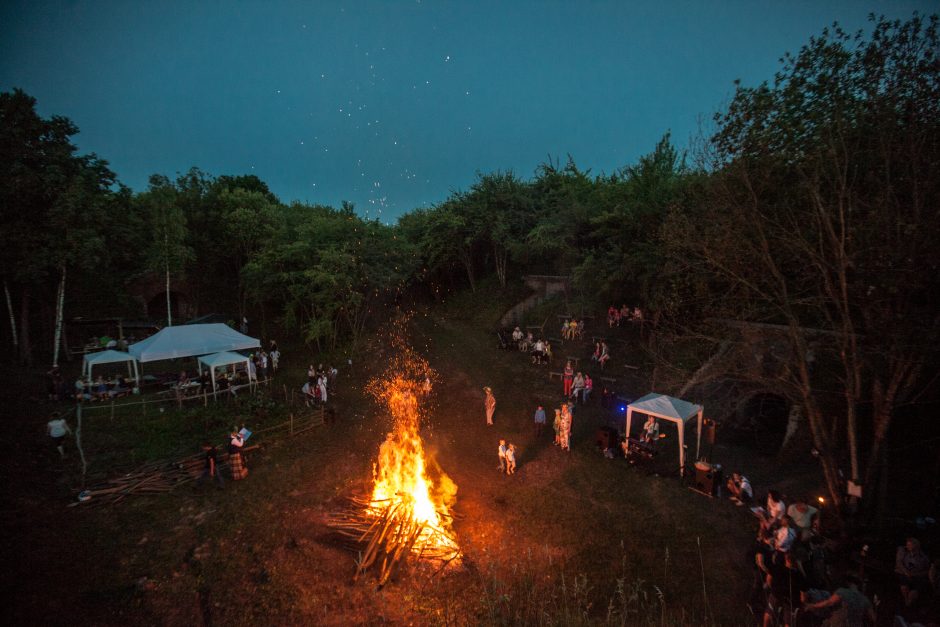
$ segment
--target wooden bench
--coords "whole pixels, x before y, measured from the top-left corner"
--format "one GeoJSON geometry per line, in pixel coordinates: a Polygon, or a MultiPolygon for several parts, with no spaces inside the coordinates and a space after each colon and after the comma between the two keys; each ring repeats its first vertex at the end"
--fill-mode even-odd
{"type": "Polygon", "coordinates": [[[563,343],[563,340],[558,338],[550,337],[552,338],[547,338],[549,342],[555,345],[563,343]]]}
{"type": "Polygon", "coordinates": [[[566,359],[574,364],[574,365],[576,369],[579,365],[580,358],[571,356],[568,356],[566,359]]]}
{"type": "Polygon", "coordinates": [[[602,376],[600,377],[596,377],[601,381],[606,382],[610,384],[612,387],[616,382],[616,378],[612,377],[606,377],[602,376]]]}
{"type": "Polygon", "coordinates": [[[563,373],[561,372],[555,372],[551,371],[547,374],[549,374],[549,379],[550,381],[554,378],[556,377],[561,381],[563,377],[563,373]]]}
{"type": "Polygon", "coordinates": [[[628,364],[624,364],[624,368],[628,369],[629,370],[639,370],[639,367],[634,365],[628,364]]]}

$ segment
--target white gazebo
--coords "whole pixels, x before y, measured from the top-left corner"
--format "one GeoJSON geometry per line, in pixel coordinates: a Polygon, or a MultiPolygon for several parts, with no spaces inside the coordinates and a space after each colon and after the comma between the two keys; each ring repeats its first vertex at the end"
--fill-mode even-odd
{"type": "Polygon", "coordinates": [[[245,335],[222,323],[197,324],[167,327],[150,337],[130,346],[127,351],[142,363],[154,361],[192,357],[227,351],[234,351],[255,349],[260,347],[260,340],[245,335]]]}
{"type": "Polygon", "coordinates": [[[200,374],[204,365],[209,369],[211,376],[214,393],[217,389],[216,374],[216,368],[224,368],[234,364],[244,363],[247,373],[249,366],[249,357],[228,351],[198,357],[200,374]]]}
{"type": "Polygon", "coordinates": [[[135,357],[126,352],[114,350],[106,350],[96,353],[86,354],[83,361],[82,376],[87,380],[92,380],[92,370],[94,366],[110,363],[119,363],[126,362],[128,370],[128,377],[135,380],[135,387],[139,386],[139,382],[138,363],[135,357]]]}
{"type": "Polygon", "coordinates": [[[697,417],[697,442],[695,460],[699,456],[703,423],[703,406],[662,394],[650,393],[631,403],[627,406],[626,421],[626,433],[629,438],[633,412],[638,412],[677,423],[680,466],[680,470],[684,472],[685,464],[685,457],[684,434],[685,426],[692,418],[697,417]]]}

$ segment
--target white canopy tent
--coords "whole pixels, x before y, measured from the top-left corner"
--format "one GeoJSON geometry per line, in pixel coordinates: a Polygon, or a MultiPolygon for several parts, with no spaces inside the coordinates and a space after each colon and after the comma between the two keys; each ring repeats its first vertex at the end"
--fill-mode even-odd
{"type": "Polygon", "coordinates": [[[214,393],[217,389],[216,374],[216,368],[223,368],[233,364],[244,363],[247,373],[249,366],[249,357],[233,352],[226,351],[200,357],[198,359],[200,374],[203,364],[209,369],[211,376],[214,393]]]}
{"type": "Polygon", "coordinates": [[[167,327],[150,337],[129,347],[127,351],[141,363],[170,359],[199,356],[228,351],[248,350],[260,347],[260,340],[242,334],[223,323],[213,323],[167,327]]]}
{"type": "Polygon", "coordinates": [[[650,393],[628,405],[626,416],[626,433],[629,438],[632,419],[632,415],[634,411],[677,423],[678,428],[680,468],[684,472],[685,464],[684,428],[687,422],[697,416],[698,430],[696,452],[696,459],[698,459],[700,448],[703,423],[703,407],[689,402],[662,394],[650,393]]]}
{"type": "Polygon", "coordinates": [[[92,368],[97,365],[126,362],[128,369],[128,376],[136,381],[139,379],[137,359],[128,353],[114,350],[107,350],[95,353],[86,354],[83,361],[82,377],[90,381],[92,378],[92,368]]]}

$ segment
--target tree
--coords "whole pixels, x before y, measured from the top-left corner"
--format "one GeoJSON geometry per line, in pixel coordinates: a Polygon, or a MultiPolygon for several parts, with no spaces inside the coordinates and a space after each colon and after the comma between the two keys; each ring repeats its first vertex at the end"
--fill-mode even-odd
{"type": "Polygon", "coordinates": [[[842,503],[839,469],[843,453],[848,459],[848,479],[865,486],[866,502],[873,503],[877,474],[884,462],[884,443],[900,408],[923,391],[925,368],[936,361],[939,326],[938,287],[940,204],[940,67],[936,17],[914,17],[906,22],[874,20],[870,37],[847,34],[836,25],[810,40],[795,56],[787,55],[773,83],[751,88],[739,86],[728,110],[715,117],[719,129],[712,140],[714,168],[700,207],[687,206],[672,215],[667,236],[674,260],[701,264],[711,288],[721,292],[723,303],[712,302],[712,313],[782,325],[789,343],[790,367],[777,383],[801,402],[833,501],[842,503]],[[826,391],[839,389],[836,399],[826,391]]]}
{"type": "Polygon", "coordinates": [[[114,177],[104,162],[93,155],[77,156],[70,138],[79,131],[69,119],[60,116],[44,119],[35,112],[36,100],[17,88],[11,93],[0,94],[0,206],[4,227],[0,236],[0,263],[7,299],[12,335],[17,337],[21,361],[32,363],[31,324],[33,295],[56,284],[54,303],[55,316],[52,349],[53,361],[57,361],[63,320],[67,273],[70,268],[94,266],[104,249],[103,212],[109,203],[114,177]],[[17,332],[9,288],[12,284],[20,299],[20,320],[17,332]]]}
{"type": "Polygon", "coordinates": [[[147,253],[147,266],[152,272],[164,273],[167,311],[167,325],[172,327],[171,275],[183,272],[186,264],[193,256],[192,249],[186,245],[187,231],[185,216],[177,203],[177,191],[167,177],[153,174],[150,178],[147,192],[140,195],[139,200],[145,213],[150,231],[153,235],[152,243],[147,253]]]}

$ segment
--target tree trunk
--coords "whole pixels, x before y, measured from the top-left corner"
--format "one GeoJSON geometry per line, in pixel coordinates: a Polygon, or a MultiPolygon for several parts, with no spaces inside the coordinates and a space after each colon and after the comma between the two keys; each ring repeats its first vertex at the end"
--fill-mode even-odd
{"type": "Polygon", "coordinates": [[[20,362],[27,366],[32,366],[33,362],[32,348],[30,337],[30,294],[28,288],[24,286],[21,303],[20,316],[20,362]]]}
{"type": "Polygon", "coordinates": [[[54,339],[53,359],[52,362],[53,366],[58,366],[58,360],[62,331],[64,308],[64,297],[66,281],[66,268],[63,264],[61,268],[61,276],[57,294],[54,339]]]}
{"type": "Polygon", "coordinates": [[[11,329],[12,342],[14,349],[18,348],[17,328],[14,311],[13,310],[12,301],[9,289],[8,282],[4,279],[4,290],[11,329]]]}
{"type": "Polygon", "coordinates": [[[172,325],[172,312],[171,307],[170,284],[170,277],[169,264],[167,260],[165,274],[167,315],[168,327],[172,325]]]}
{"type": "Polygon", "coordinates": [[[498,279],[501,287],[506,288],[506,274],[508,255],[506,249],[494,245],[494,261],[498,279]]]}

